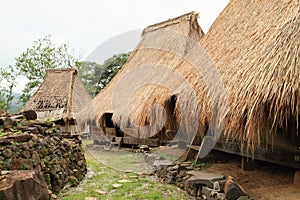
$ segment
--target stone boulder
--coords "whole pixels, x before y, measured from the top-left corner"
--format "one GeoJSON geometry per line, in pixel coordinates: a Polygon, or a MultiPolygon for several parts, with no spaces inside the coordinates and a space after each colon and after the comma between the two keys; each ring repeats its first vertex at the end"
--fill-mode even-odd
{"type": "Polygon", "coordinates": [[[44,180],[43,176],[39,174],[34,171],[28,170],[24,171],[11,171],[4,175],[1,175],[0,182],[0,199],[7,200],[47,200],[49,199],[49,195],[47,185],[44,180]]]}

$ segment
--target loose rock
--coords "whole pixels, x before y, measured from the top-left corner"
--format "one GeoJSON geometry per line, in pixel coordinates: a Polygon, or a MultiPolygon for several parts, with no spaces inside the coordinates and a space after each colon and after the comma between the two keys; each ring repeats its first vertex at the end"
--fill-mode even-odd
{"type": "Polygon", "coordinates": [[[0,198],[3,199],[24,200],[31,199],[47,200],[49,199],[49,195],[47,186],[43,178],[40,174],[37,174],[33,171],[14,171],[7,174],[5,179],[2,179],[0,183],[0,198]]]}

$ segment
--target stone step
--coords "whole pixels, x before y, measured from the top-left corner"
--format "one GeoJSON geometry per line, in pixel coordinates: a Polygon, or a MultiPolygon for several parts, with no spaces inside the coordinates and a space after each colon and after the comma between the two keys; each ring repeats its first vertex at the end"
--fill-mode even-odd
{"type": "Polygon", "coordinates": [[[153,164],[154,167],[157,168],[161,168],[165,167],[172,166],[174,165],[172,161],[166,160],[155,160],[153,164]]]}
{"type": "Polygon", "coordinates": [[[220,174],[210,173],[203,172],[199,171],[190,171],[186,173],[191,175],[191,177],[185,181],[185,186],[188,187],[192,186],[193,185],[200,185],[211,188],[214,188],[214,182],[219,181],[221,181],[225,179],[225,176],[220,174]]]}

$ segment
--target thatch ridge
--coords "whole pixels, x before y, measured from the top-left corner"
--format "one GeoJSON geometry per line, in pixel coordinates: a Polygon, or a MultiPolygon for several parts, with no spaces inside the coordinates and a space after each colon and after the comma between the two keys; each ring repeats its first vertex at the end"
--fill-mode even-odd
{"type": "Polygon", "coordinates": [[[194,11],[191,12],[180,16],[179,16],[175,18],[170,19],[165,21],[154,24],[149,26],[143,30],[142,37],[145,33],[149,32],[154,31],[158,29],[165,28],[172,25],[180,23],[184,21],[194,21],[194,20],[199,18],[199,13],[194,11]]]}

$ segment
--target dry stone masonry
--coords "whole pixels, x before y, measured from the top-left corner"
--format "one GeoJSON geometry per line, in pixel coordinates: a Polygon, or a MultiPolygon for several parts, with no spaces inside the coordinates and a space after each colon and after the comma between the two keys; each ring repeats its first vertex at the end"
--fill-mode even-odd
{"type": "Polygon", "coordinates": [[[149,152],[145,153],[145,160],[153,165],[155,175],[163,182],[170,184],[174,184],[178,187],[187,191],[188,194],[192,197],[196,199],[215,200],[240,200],[244,199],[247,200],[248,198],[245,193],[236,192],[235,188],[225,194],[224,195],[225,183],[226,178],[224,175],[204,172],[203,171],[201,166],[198,166],[191,162],[184,162],[178,161],[172,162],[154,154],[149,152]]]}
{"type": "Polygon", "coordinates": [[[0,118],[0,172],[2,171],[2,175],[0,174],[0,195],[5,193],[3,183],[7,181],[6,177],[8,173],[3,173],[4,171],[25,170],[33,170],[36,174],[40,174],[48,186],[48,189],[55,193],[59,192],[66,184],[68,184],[75,186],[83,179],[87,171],[86,162],[81,144],[81,140],[79,136],[61,132],[58,126],[56,126],[51,122],[42,122],[34,120],[27,120],[23,114],[11,116],[6,113],[1,113],[0,118]]]}

